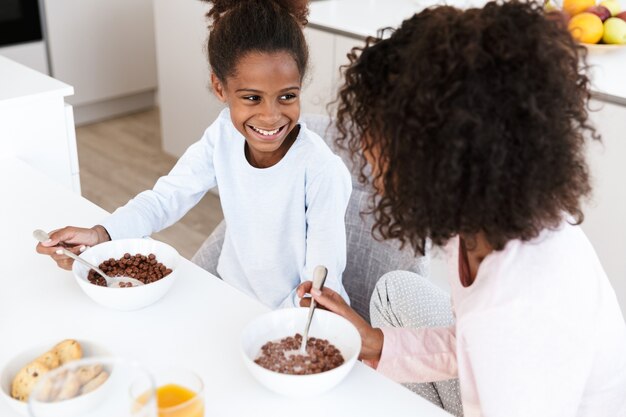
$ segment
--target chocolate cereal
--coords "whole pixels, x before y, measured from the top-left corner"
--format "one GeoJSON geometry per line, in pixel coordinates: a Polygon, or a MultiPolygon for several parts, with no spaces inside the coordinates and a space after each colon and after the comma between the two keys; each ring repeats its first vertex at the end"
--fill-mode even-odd
{"type": "Polygon", "coordinates": [[[302,337],[298,332],[295,336],[291,336],[277,341],[271,341],[263,345],[259,354],[255,361],[259,365],[269,370],[285,374],[302,375],[314,374],[324,372],[335,368],[344,363],[344,359],[340,351],[327,340],[312,337],[308,339],[306,348],[307,354],[303,355],[299,353],[299,349],[302,342],[302,337]]]}
{"type": "MultiPolygon", "coordinates": [[[[172,270],[168,268],[157,260],[154,254],[145,255],[139,254],[132,255],[126,252],[121,259],[117,259],[111,258],[101,263],[98,267],[110,277],[123,276],[134,278],[146,284],[154,282],[170,274],[172,270]]],[[[105,279],[93,270],[89,270],[88,279],[90,283],[97,285],[107,287],[105,279]]],[[[133,286],[129,282],[126,286],[133,286]]]]}

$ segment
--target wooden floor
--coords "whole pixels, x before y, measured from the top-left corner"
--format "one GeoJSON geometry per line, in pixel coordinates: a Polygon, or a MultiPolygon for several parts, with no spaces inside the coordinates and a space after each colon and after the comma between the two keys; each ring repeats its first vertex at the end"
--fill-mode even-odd
{"type": "MultiPolygon", "coordinates": [[[[177,159],[161,151],[161,137],[158,109],[147,111],[76,128],[82,195],[99,206],[110,212],[122,205],[141,191],[151,188],[159,177],[168,173],[175,163],[177,159]]],[[[177,249],[185,258],[190,258],[223,217],[218,196],[208,192],[203,199],[182,219],[173,226],[153,235],[154,238],[168,243],[177,249]]]]}

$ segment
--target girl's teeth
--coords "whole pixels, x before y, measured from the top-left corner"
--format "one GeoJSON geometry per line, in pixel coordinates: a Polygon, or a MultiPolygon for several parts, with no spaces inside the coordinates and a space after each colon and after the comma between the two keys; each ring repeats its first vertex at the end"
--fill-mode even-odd
{"type": "Polygon", "coordinates": [[[280,129],[280,128],[273,130],[269,131],[260,129],[253,126],[251,126],[253,130],[263,135],[268,136],[276,134],[280,129]]]}

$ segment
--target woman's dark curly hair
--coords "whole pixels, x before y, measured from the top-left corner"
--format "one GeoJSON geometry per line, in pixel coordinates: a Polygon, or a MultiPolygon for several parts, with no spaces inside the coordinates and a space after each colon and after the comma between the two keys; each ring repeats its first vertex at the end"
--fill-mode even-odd
{"type": "Polygon", "coordinates": [[[303,34],[302,27],[307,24],[308,4],[306,0],[201,0],[213,5],[206,16],[211,20],[209,37],[207,47],[210,65],[213,72],[222,82],[226,82],[228,77],[234,75],[238,61],[243,56],[251,52],[271,53],[285,51],[293,57],[298,67],[302,79],[306,73],[308,58],[308,48],[303,34]]]}
{"type": "Polygon", "coordinates": [[[360,180],[367,183],[365,154],[375,155],[377,162],[370,182],[382,190],[380,199],[374,200],[375,232],[384,238],[397,238],[423,253],[428,238],[436,245],[442,245],[455,235],[483,232],[492,247],[499,251],[512,239],[531,240],[544,229],[557,227],[567,212],[578,222],[583,222],[580,199],[590,193],[588,169],[583,155],[585,138],[598,136],[588,120],[589,79],[581,72],[585,69],[583,48],[574,41],[560,20],[546,18],[540,4],[513,0],[505,2],[490,2],[484,8],[463,10],[445,6],[426,9],[407,20],[387,38],[369,38],[364,48],[354,48],[349,55],[350,63],[345,70],[345,84],[340,88],[337,123],[340,134],[338,144],[350,151],[361,168],[360,180]]]}

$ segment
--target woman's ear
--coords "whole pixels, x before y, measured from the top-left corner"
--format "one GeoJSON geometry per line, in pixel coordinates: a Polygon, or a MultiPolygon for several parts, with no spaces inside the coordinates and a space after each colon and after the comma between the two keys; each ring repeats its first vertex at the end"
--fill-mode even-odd
{"type": "Polygon", "coordinates": [[[217,76],[213,73],[211,73],[211,84],[214,92],[216,96],[220,101],[225,102],[226,102],[226,97],[222,83],[217,76]]]}

